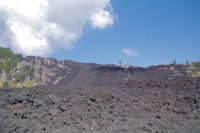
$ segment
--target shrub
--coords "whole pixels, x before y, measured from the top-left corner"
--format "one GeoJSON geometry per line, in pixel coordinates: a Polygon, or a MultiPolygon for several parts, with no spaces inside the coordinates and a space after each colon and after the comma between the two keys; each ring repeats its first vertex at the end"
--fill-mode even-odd
{"type": "Polygon", "coordinates": [[[0,88],[4,88],[4,81],[2,80],[0,80],[0,88]]]}
{"type": "Polygon", "coordinates": [[[200,61],[198,62],[193,62],[192,65],[193,67],[198,68],[196,69],[200,71],[200,61]]]}
{"type": "Polygon", "coordinates": [[[18,86],[16,82],[12,82],[7,86],[10,88],[18,88],[18,86]]]}
{"type": "Polygon", "coordinates": [[[43,84],[42,82],[38,82],[37,81],[36,86],[39,86],[43,84]]]}
{"type": "Polygon", "coordinates": [[[35,70],[32,66],[29,70],[28,74],[31,76],[35,71],[35,70]]]}
{"type": "Polygon", "coordinates": [[[15,54],[8,48],[0,48],[0,71],[1,73],[4,69],[5,71],[6,76],[7,74],[8,79],[5,80],[7,80],[12,78],[10,74],[12,70],[13,71],[16,67],[17,65],[22,59],[22,55],[20,54],[15,54]]]}
{"type": "Polygon", "coordinates": [[[6,82],[4,82],[3,88],[8,88],[8,83],[6,82]]]}
{"type": "Polygon", "coordinates": [[[198,73],[197,72],[193,72],[192,75],[192,77],[197,77],[198,75],[198,73]]]}
{"type": "Polygon", "coordinates": [[[32,81],[28,81],[23,83],[24,87],[25,87],[29,88],[34,87],[34,83],[32,81]]]}
{"type": "Polygon", "coordinates": [[[20,73],[16,75],[16,82],[23,81],[28,75],[28,73],[23,66],[22,68],[21,66],[20,73]]]}
{"type": "Polygon", "coordinates": [[[21,82],[17,82],[17,88],[23,88],[23,84],[21,82]]]}

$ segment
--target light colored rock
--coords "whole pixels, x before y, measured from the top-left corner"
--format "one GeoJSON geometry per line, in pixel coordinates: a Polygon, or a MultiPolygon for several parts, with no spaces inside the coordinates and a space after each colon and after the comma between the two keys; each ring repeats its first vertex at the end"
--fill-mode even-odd
{"type": "Polygon", "coordinates": [[[58,127],[58,128],[51,131],[51,133],[67,133],[67,132],[64,128],[60,127],[58,127]]]}
{"type": "Polygon", "coordinates": [[[36,98],[34,101],[35,104],[38,105],[44,105],[44,101],[42,99],[36,98]]]}
{"type": "Polygon", "coordinates": [[[59,115],[58,114],[60,111],[57,109],[55,108],[53,109],[52,109],[48,112],[53,116],[59,115]]]}
{"type": "Polygon", "coordinates": [[[61,98],[57,96],[53,95],[55,94],[51,94],[48,96],[50,100],[51,99],[54,103],[60,103],[61,102],[61,98]]]}
{"type": "Polygon", "coordinates": [[[93,131],[91,130],[97,130],[98,126],[99,127],[96,121],[97,120],[92,119],[88,121],[86,121],[81,123],[81,126],[87,130],[93,131]]]}
{"type": "Polygon", "coordinates": [[[68,109],[68,107],[64,105],[60,106],[59,105],[59,109],[62,111],[67,111],[68,109]]]}
{"type": "Polygon", "coordinates": [[[46,127],[45,124],[42,124],[36,121],[34,124],[37,128],[42,129],[44,129],[46,127]]]}
{"type": "Polygon", "coordinates": [[[13,110],[20,110],[24,109],[24,105],[22,104],[17,104],[13,105],[9,105],[5,106],[8,108],[6,109],[13,110]]]}
{"type": "Polygon", "coordinates": [[[58,84],[63,78],[64,77],[58,77],[57,80],[54,81],[53,84],[54,85],[58,84]]]}
{"type": "Polygon", "coordinates": [[[180,73],[177,73],[172,75],[174,77],[178,76],[182,76],[184,75],[180,73]]]}
{"type": "Polygon", "coordinates": [[[191,74],[192,72],[193,71],[190,70],[186,71],[186,73],[191,74]]]}

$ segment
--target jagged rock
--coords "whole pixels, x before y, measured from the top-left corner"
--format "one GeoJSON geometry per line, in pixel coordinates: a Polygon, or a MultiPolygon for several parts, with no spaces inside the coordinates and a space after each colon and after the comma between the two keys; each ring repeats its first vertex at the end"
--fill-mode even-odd
{"type": "Polygon", "coordinates": [[[49,94],[51,95],[48,95],[48,98],[54,103],[60,103],[61,102],[61,98],[53,94],[49,94]]]}
{"type": "Polygon", "coordinates": [[[34,104],[39,105],[41,106],[45,104],[44,100],[39,98],[37,98],[34,100],[34,104]]]}
{"type": "Polygon", "coordinates": [[[57,108],[62,112],[69,110],[67,109],[69,108],[65,105],[62,105],[57,108]]]}
{"type": "Polygon", "coordinates": [[[52,109],[50,109],[49,112],[52,116],[57,116],[60,111],[56,108],[52,109]]]}
{"type": "Polygon", "coordinates": [[[24,109],[24,105],[22,104],[18,104],[20,103],[12,105],[8,105],[5,107],[9,110],[20,110],[24,109]]]}
{"type": "Polygon", "coordinates": [[[96,101],[96,99],[92,98],[90,98],[90,101],[95,103],[96,101]]]}
{"type": "Polygon", "coordinates": [[[105,86],[92,86],[88,87],[82,86],[59,86],[53,87],[51,86],[37,87],[29,89],[25,88],[19,89],[14,89],[7,91],[0,91],[0,131],[7,132],[84,132],[82,133],[95,132],[99,133],[106,132],[157,132],[165,132],[166,128],[170,132],[198,132],[200,128],[199,123],[200,122],[199,113],[197,106],[199,107],[200,89],[195,87],[200,85],[199,79],[194,79],[176,78],[176,80],[171,80],[164,82],[168,86],[167,88],[159,82],[155,82],[143,81],[143,87],[139,88],[130,84],[117,85],[105,86]],[[155,83],[162,86],[154,87],[155,83]],[[179,86],[184,83],[183,87],[179,86]],[[145,86],[149,83],[148,87],[145,86]]]}
{"type": "Polygon", "coordinates": [[[85,129],[89,131],[96,131],[99,127],[96,121],[97,120],[92,119],[88,121],[85,121],[81,122],[81,127],[82,125],[83,129],[85,129]]]}
{"type": "Polygon", "coordinates": [[[66,133],[67,132],[64,128],[60,127],[56,128],[58,129],[53,129],[53,130],[49,132],[51,133],[66,133]]]}
{"type": "Polygon", "coordinates": [[[111,65],[86,64],[69,61],[65,61],[64,65],[60,62],[54,59],[45,59],[38,57],[28,57],[23,60],[22,65],[30,65],[36,68],[36,75],[30,76],[30,80],[35,81],[35,84],[39,84],[43,80],[46,85],[37,86],[32,88],[4,89],[0,89],[0,132],[30,132],[53,133],[57,132],[86,133],[101,133],[142,132],[200,132],[200,110],[200,78],[194,78],[186,71],[194,72],[198,70],[189,69],[185,66],[181,65],[166,65],[154,66],[145,68],[128,66],[127,68],[111,65]],[[172,76],[177,74],[180,76],[172,76]]]}

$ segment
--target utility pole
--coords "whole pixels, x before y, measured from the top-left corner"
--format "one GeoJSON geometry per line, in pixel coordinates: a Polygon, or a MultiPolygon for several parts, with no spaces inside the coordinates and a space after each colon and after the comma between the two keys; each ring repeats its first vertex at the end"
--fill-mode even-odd
{"type": "Polygon", "coordinates": [[[189,66],[189,62],[190,61],[186,60],[186,66],[189,66]]]}
{"type": "Polygon", "coordinates": [[[176,60],[173,60],[173,65],[176,65],[176,60]]]}
{"type": "Polygon", "coordinates": [[[122,67],[122,63],[123,62],[119,61],[119,66],[122,67]]]}

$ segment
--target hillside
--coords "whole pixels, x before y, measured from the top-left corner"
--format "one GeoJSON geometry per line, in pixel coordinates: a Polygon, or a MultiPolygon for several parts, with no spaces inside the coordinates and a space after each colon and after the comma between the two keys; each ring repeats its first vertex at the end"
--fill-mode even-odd
{"type": "Polygon", "coordinates": [[[20,55],[14,53],[8,49],[1,48],[0,51],[0,86],[1,88],[5,87],[14,88],[28,87],[32,87],[40,85],[44,85],[71,84],[71,85],[78,84],[87,86],[90,85],[97,85],[114,84],[130,80],[141,81],[146,80],[150,81],[157,80],[165,80],[170,79],[174,77],[180,76],[187,77],[198,77],[199,74],[198,69],[198,63],[194,63],[190,66],[182,65],[167,65],[153,66],[145,68],[140,67],[128,66],[106,65],[92,64],[80,63],[67,60],[63,61],[59,61],[53,58],[45,58],[30,56],[24,58],[20,55]]]}
{"type": "Polygon", "coordinates": [[[86,63],[80,63],[67,60],[61,61],[51,58],[45,58],[30,56],[23,58],[19,54],[15,54],[8,49],[0,49],[1,65],[1,81],[3,85],[0,89],[0,132],[3,133],[34,133],[95,133],[165,133],[169,132],[180,133],[199,133],[200,129],[200,89],[199,64],[198,62],[186,65],[176,64],[152,66],[146,68],[131,66],[105,65],[86,63]]]}
{"type": "Polygon", "coordinates": [[[22,55],[13,53],[10,49],[2,48],[0,48],[0,79],[1,77],[0,84],[0,88],[8,88],[19,87],[19,88],[24,86],[29,87],[33,86],[33,84],[30,78],[33,74],[35,70],[34,69],[31,65],[27,65],[24,61],[22,57],[22,55]]]}

